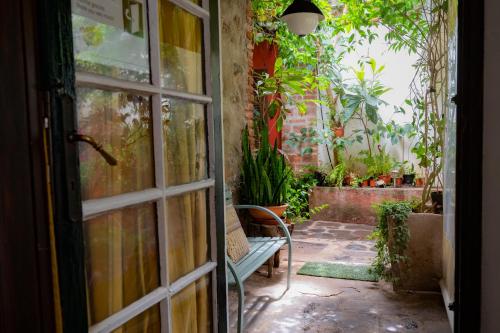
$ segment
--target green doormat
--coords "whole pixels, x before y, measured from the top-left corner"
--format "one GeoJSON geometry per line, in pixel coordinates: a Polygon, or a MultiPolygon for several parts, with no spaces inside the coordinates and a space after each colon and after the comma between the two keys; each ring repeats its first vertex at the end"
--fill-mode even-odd
{"type": "Polygon", "coordinates": [[[379,280],[375,274],[369,272],[370,266],[354,265],[349,265],[330,263],[322,263],[308,262],[300,268],[297,274],[301,275],[305,275],[321,277],[325,277],[350,280],[371,281],[376,282],[379,280]]]}

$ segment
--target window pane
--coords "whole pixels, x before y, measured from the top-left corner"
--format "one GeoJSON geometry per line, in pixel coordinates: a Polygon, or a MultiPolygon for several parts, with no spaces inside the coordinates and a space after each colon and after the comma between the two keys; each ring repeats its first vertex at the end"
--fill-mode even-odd
{"type": "Polygon", "coordinates": [[[77,92],[78,123],[79,133],[90,136],[108,152],[117,159],[118,164],[114,166],[109,165],[96,150],[86,143],[80,143],[80,159],[82,191],[83,200],[99,198],[146,189],[154,186],[154,177],[153,154],[150,98],[126,93],[80,88],[77,92]]]}
{"type": "Polygon", "coordinates": [[[126,209],[83,222],[84,232],[85,258],[86,266],[89,320],[91,325],[101,321],[159,287],[159,269],[156,212],[154,203],[126,209]]]}
{"type": "Polygon", "coordinates": [[[77,70],[86,71],[122,79],[143,82],[150,82],[149,52],[147,30],[147,10],[144,0],[72,0],[74,51],[77,70]]]}
{"type": "Polygon", "coordinates": [[[212,332],[212,307],[211,284],[211,280],[209,276],[205,276],[181,291],[172,298],[172,320],[173,332],[212,332]]]}
{"type": "Polygon", "coordinates": [[[157,333],[161,332],[160,307],[158,304],[142,313],[128,322],[124,325],[117,329],[112,332],[114,333],[157,333]]]}
{"type": "Polygon", "coordinates": [[[204,264],[208,261],[208,219],[207,200],[205,191],[199,191],[180,196],[167,199],[168,248],[168,264],[170,284],[174,282],[180,277],[193,271],[204,264]]]}
{"type": "Polygon", "coordinates": [[[161,74],[162,86],[167,88],[176,90],[202,94],[204,89],[203,40],[203,24],[201,19],[174,5],[167,0],[159,0],[159,7],[160,41],[161,63],[161,74]]]}
{"type": "Polygon", "coordinates": [[[168,186],[184,184],[200,180],[207,178],[207,152],[206,131],[205,108],[203,105],[193,103],[180,100],[163,98],[162,103],[162,117],[164,124],[165,151],[164,153],[165,161],[166,181],[168,186]]]}

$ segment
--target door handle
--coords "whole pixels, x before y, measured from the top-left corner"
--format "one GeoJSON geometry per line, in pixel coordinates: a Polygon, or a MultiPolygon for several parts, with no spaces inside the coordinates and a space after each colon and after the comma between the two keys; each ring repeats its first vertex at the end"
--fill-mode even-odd
{"type": "Polygon", "coordinates": [[[95,139],[90,136],[74,133],[68,136],[68,140],[73,143],[80,142],[84,142],[88,144],[94,148],[106,161],[109,165],[114,166],[118,165],[117,164],[117,160],[109,153],[103,149],[102,145],[96,142],[95,139]]]}

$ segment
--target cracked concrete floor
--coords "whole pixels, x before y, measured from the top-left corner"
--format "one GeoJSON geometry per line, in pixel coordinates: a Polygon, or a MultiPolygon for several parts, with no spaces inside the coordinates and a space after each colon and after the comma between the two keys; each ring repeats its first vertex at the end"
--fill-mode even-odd
{"type": "MultiPolygon", "coordinates": [[[[373,229],[371,226],[323,221],[315,221],[296,226],[293,236],[294,242],[292,272],[292,287],[287,293],[283,294],[286,284],[287,252],[283,249],[281,255],[281,264],[270,279],[266,277],[267,270],[265,266],[251,276],[245,283],[246,300],[245,307],[246,333],[275,333],[304,332],[341,333],[345,332],[366,333],[398,332],[451,333],[440,293],[394,293],[391,285],[383,282],[374,283],[297,275],[296,273],[305,262],[310,261],[362,264],[370,264],[375,255],[374,242],[366,239],[373,229]]],[[[231,332],[235,332],[237,313],[237,293],[231,288],[229,295],[231,332]]]]}

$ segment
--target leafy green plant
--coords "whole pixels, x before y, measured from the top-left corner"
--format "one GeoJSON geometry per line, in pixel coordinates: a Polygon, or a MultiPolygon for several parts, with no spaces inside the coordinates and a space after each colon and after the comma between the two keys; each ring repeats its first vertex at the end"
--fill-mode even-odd
{"type": "Polygon", "coordinates": [[[345,178],[347,174],[346,164],[342,161],[335,166],[327,177],[327,183],[331,186],[335,186],[341,188],[343,184],[345,178]]]}
{"type": "Polygon", "coordinates": [[[354,118],[360,121],[364,130],[363,132],[368,146],[368,152],[371,156],[375,140],[378,143],[380,140],[380,133],[371,127],[378,125],[381,121],[378,111],[381,105],[386,104],[380,97],[390,90],[380,82],[380,74],[384,71],[384,66],[378,67],[375,60],[372,58],[366,61],[371,70],[372,77],[368,78],[363,63],[359,69],[354,69],[355,79],[354,83],[346,85],[345,90],[342,96],[342,104],[345,110],[344,115],[347,119],[354,118]]]}
{"type": "Polygon", "coordinates": [[[328,207],[327,204],[316,207],[309,208],[309,196],[314,186],[318,183],[314,175],[315,174],[306,174],[292,178],[287,204],[288,202],[288,207],[285,213],[285,217],[286,217],[295,223],[302,223],[310,219],[315,214],[328,207]]]}
{"type": "Polygon", "coordinates": [[[265,206],[272,206],[285,204],[289,194],[291,177],[292,172],[290,168],[287,164],[285,158],[278,150],[277,145],[271,146],[269,142],[267,128],[263,129],[260,145],[256,153],[252,155],[249,138],[248,128],[245,128],[242,139],[242,144],[243,160],[241,170],[241,195],[243,203],[265,206]]]}
{"type": "MultiPolygon", "coordinates": [[[[390,49],[397,51],[404,49],[411,53],[416,54],[418,58],[414,66],[416,74],[411,86],[411,97],[407,102],[413,109],[413,125],[416,131],[417,141],[412,150],[419,160],[419,166],[424,169],[426,182],[422,194],[422,211],[430,198],[433,187],[443,187],[442,178],[444,147],[444,135],[446,124],[446,115],[448,111],[448,68],[447,64],[448,54],[449,28],[449,0],[435,0],[431,1],[419,0],[374,0],[370,1],[348,0],[340,0],[341,5],[346,9],[341,15],[334,19],[337,29],[346,34],[357,32],[363,36],[374,26],[384,26],[389,32],[385,37],[390,49]]],[[[455,24],[453,19],[450,24],[455,24]]]]}
{"type": "Polygon", "coordinates": [[[390,282],[397,281],[398,277],[395,273],[394,267],[401,263],[405,263],[409,260],[404,254],[407,248],[410,238],[410,234],[408,226],[406,222],[413,209],[413,203],[406,201],[397,202],[393,201],[387,201],[374,206],[376,210],[378,223],[376,229],[370,236],[371,239],[376,241],[377,256],[372,264],[371,271],[383,279],[390,282]]]}
{"type": "Polygon", "coordinates": [[[273,119],[278,111],[279,115],[277,121],[277,128],[279,132],[282,129],[284,121],[292,106],[296,107],[300,114],[304,115],[307,111],[307,103],[318,103],[317,99],[310,99],[304,98],[307,92],[315,89],[318,85],[318,81],[315,76],[310,75],[311,70],[304,66],[290,67],[285,66],[281,57],[278,57],[275,63],[275,67],[274,76],[267,73],[261,73],[256,83],[256,92],[258,98],[271,97],[269,103],[266,108],[267,114],[265,115],[267,119],[273,119]]]}
{"type": "Polygon", "coordinates": [[[361,160],[367,168],[367,175],[370,177],[377,177],[383,175],[387,175],[391,173],[396,164],[395,160],[385,151],[385,147],[378,145],[378,153],[374,154],[370,154],[367,150],[360,152],[361,160]]]}

